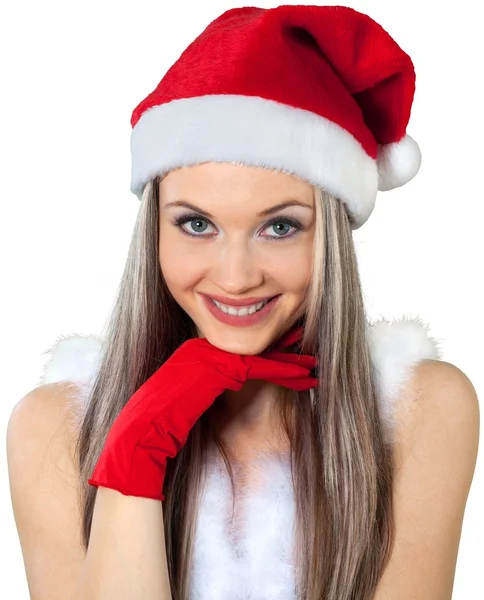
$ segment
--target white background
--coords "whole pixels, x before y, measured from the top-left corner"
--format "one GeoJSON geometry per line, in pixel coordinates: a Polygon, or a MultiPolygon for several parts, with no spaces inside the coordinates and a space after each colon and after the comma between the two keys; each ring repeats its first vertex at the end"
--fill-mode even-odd
{"type": "MultiPolygon", "coordinates": [[[[129,137],[131,111],[154,87],[183,50],[216,17],[228,8],[245,5],[226,1],[187,2],[87,0],[81,1],[5,2],[0,19],[1,93],[0,176],[2,201],[0,210],[1,310],[1,367],[0,438],[5,439],[6,422],[15,403],[38,383],[47,350],[59,334],[100,332],[120,277],[139,204],[129,190],[130,166],[129,137]]],[[[482,266],[483,162],[482,74],[483,42],[476,0],[448,4],[425,1],[363,0],[347,4],[375,18],[413,59],[417,74],[417,89],[408,131],[421,146],[423,161],[419,175],[403,188],[379,194],[374,215],[355,235],[367,305],[372,317],[421,316],[430,326],[430,333],[441,341],[445,360],[455,364],[469,376],[482,399],[484,391],[482,340],[483,274],[482,266]]],[[[465,515],[453,593],[454,600],[476,600],[484,598],[482,550],[484,491],[484,467],[480,455],[465,515]]],[[[4,449],[0,454],[0,540],[2,597],[26,600],[29,596],[10,501],[4,449]]],[[[258,2],[259,7],[274,7],[278,3],[258,2]]]]}

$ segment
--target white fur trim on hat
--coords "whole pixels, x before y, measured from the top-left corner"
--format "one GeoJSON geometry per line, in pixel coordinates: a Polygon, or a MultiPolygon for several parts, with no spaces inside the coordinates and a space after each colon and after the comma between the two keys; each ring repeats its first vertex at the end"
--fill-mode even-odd
{"type": "Polygon", "coordinates": [[[156,175],[163,175],[173,169],[205,162],[230,162],[282,171],[299,177],[326,190],[344,202],[354,221],[353,229],[360,227],[368,218],[373,210],[378,189],[378,173],[376,160],[369,156],[358,141],[345,129],[334,122],[309,111],[260,97],[224,94],[179,99],[147,109],[133,128],[130,141],[132,158],[131,191],[141,198],[144,185],[156,175]]]}

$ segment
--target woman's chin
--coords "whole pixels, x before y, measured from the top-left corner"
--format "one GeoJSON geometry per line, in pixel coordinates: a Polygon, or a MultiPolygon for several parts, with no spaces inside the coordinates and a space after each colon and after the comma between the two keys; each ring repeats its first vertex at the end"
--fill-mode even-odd
{"type": "Polygon", "coordinates": [[[206,335],[200,336],[205,338],[214,346],[228,352],[241,355],[257,355],[263,352],[273,341],[273,336],[269,337],[258,335],[251,336],[237,335],[237,333],[232,333],[228,335],[221,336],[213,333],[207,332],[206,335]]]}

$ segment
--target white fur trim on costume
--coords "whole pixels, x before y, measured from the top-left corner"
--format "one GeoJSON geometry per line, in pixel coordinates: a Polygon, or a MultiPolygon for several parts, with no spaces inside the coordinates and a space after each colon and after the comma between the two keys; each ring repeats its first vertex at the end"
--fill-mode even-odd
{"type": "Polygon", "coordinates": [[[373,210],[378,189],[378,173],[376,161],[367,154],[358,140],[345,129],[334,122],[309,111],[260,97],[224,94],[179,99],[147,109],[133,128],[130,141],[132,158],[131,191],[141,199],[144,185],[156,175],[163,175],[173,169],[205,162],[229,162],[279,170],[299,177],[330,192],[343,201],[354,220],[354,229],[360,227],[368,218],[373,210]]]}
{"type": "Polygon", "coordinates": [[[49,358],[45,365],[38,385],[63,381],[75,384],[74,389],[66,391],[72,403],[70,412],[73,425],[77,430],[87,409],[87,400],[99,369],[102,356],[102,341],[100,337],[93,335],[84,336],[77,334],[59,336],[51,348],[47,350],[42,354],[48,354],[49,358]]]}
{"type": "Polygon", "coordinates": [[[409,377],[412,370],[417,364],[426,359],[440,359],[441,353],[438,341],[428,335],[428,326],[419,318],[404,317],[392,322],[385,319],[381,319],[369,325],[367,332],[371,358],[375,370],[381,419],[384,425],[384,431],[389,442],[391,440],[395,422],[395,408],[405,382],[409,377]]]}
{"type": "Polygon", "coordinates": [[[43,354],[49,353],[49,359],[44,368],[41,383],[45,384],[60,381],[70,381],[79,382],[89,380],[95,376],[98,368],[101,356],[102,342],[98,336],[92,335],[83,336],[78,334],[59,336],[53,346],[43,354]]]}
{"type": "Polygon", "coordinates": [[[401,141],[378,146],[378,153],[377,164],[379,176],[378,187],[379,191],[387,191],[402,186],[414,178],[420,169],[422,157],[420,149],[417,143],[410,135],[406,134],[401,141]]]}
{"type": "Polygon", "coordinates": [[[206,481],[201,497],[194,542],[193,565],[190,584],[190,600],[245,600],[249,598],[263,600],[295,600],[294,538],[295,510],[295,500],[292,486],[290,466],[287,456],[272,452],[262,452],[250,463],[258,482],[256,488],[248,489],[239,480],[239,465],[234,463],[236,498],[236,513],[232,515],[232,497],[229,477],[222,460],[213,454],[206,466],[206,481]]]}

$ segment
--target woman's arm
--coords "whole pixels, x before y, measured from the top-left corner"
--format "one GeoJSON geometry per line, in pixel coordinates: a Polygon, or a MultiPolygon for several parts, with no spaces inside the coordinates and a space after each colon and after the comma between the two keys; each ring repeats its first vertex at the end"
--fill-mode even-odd
{"type": "Polygon", "coordinates": [[[72,600],[152,600],[171,600],[164,536],[162,502],[151,499],[124,495],[114,490],[100,486],[98,490],[94,510],[89,546],[79,582],[72,600]]]}
{"type": "Polygon", "coordinates": [[[80,478],[73,456],[76,436],[74,431],[69,394],[76,393],[76,387],[63,382],[42,385],[27,393],[14,407],[7,426],[7,459],[12,507],[22,552],[30,600],[67,600],[71,598],[81,571],[85,554],[81,541],[81,518],[78,502],[80,478]]]}
{"type": "Polygon", "coordinates": [[[65,382],[43,384],[24,396],[14,407],[7,428],[7,454],[12,506],[22,550],[30,600],[122,600],[141,599],[171,600],[167,571],[161,501],[124,495],[113,490],[99,486],[94,508],[90,543],[86,554],[81,543],[81,517],[78,504],[80,480],[74,459],[74,450],[77,434],[72,427],[72,396],[77,390],[75,385],[65,382]]]}
{"type": "Polygon", "coordinates": [[[452,364],[441,361],[426,360],[415,369],[415,374],[402,394],[402,409],[399,413],[395,435],[395,460],[396,470],[394,494],[396,537],[392,554],[376,591],[375,600],[450,600],[452,596],[456,564],[465,508],[474,473],[478,450],[480,413],[479,404],[475,389],[465,374],[452,364]]]}

